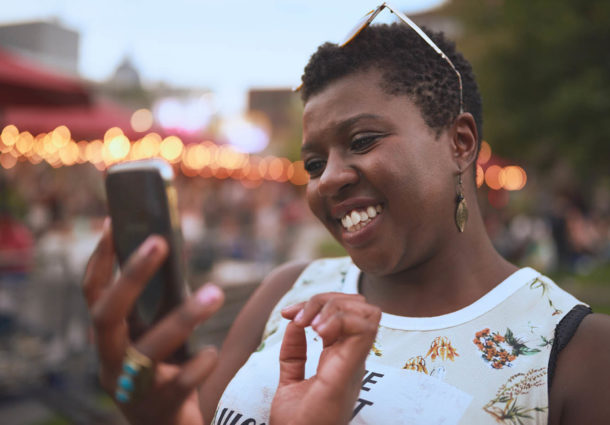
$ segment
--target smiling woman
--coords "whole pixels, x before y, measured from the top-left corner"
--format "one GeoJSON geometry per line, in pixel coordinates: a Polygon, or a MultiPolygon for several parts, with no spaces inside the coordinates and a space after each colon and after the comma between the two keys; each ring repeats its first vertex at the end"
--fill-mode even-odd
{"type": "Polygon", "coordinates": [[[441,34],[425,31],[425,39],[405,18],[401,24],[369,26],[370,20],[344,45],[323,44],[312,57],[303,76],[302,95],[304,102],[302,160],[310,177],[306,195],[310,208],[350,256],[281,266],[267,277],[235,320],[214,369],[214,356],[206,351],[181,367],[162,363],[167,341],[175,342],[219,306],[221,296],[209,289],[197,295],[138,342],[126,341],[123,317],[116,316],[117,299],[122,313],[163,258],[164,244],[148,242],[113,286],[109,230],[90,264],[85,286],[97,328],[103,384],[113,394],[127,345],[153,360],[154,381],[141,387],[137,398],[120,406],[133,423],[202,423],[202,419],[215,424],[356,424],[603,423],[610,414],[609,391],[610,373],[603,367],[610,353],[610,342],[598,336],[610,333],[610,319],[595,313],[535,270],[513,266],[494,251],[476,201],[476,161],[481,139],[481,101],[470,65],[441,34]]]}

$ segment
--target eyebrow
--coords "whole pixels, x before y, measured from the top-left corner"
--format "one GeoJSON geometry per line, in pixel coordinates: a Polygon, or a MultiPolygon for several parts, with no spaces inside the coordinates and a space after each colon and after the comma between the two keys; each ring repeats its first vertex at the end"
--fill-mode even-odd
{"type": "MultiPolygon", "coordinates": [[[[382,119],[382,116],[376,114],[368,113],[363,113],[356,115],[338,123],[336,127],[339,132],[343,132],[344,131],[355,124],[359,121],[366,119],[382,119]]],[[[308,142],[304,142],[301,148],[301,153],[308,151],[314,150],[314,143],[308,142]]]]}

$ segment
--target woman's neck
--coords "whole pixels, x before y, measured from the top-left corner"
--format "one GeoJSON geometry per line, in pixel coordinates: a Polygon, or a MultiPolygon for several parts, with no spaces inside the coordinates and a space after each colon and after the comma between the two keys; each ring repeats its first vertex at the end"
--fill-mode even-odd
{"type": "Polygon", "coordinates": [[[469,231],[455,235],[430,259],[393,275],[379,276],[363,273],[359,283],[359,292],[365,296],[368,302],[378,306],[385,312],[402,316],[419,317],[432,317],[453,312],[472,304],[518,269],[498,254],[488,237],[479,214],[473,214],[469,231]]]}

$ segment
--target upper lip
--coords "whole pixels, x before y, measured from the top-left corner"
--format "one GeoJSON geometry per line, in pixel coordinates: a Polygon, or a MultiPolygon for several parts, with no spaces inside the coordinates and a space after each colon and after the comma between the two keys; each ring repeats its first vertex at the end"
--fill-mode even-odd
{"type": "Polygon", "coordinates": [[[336,219],[341,219],[344,215],[353,210],[358,209],[364,209],[369,206],[375,206],[381,203],[380,201],[373,198],[367,197],[359,197],[355,198],[351,198],[341,202],[335,205],[331,208],[331,216],[336,219]]]}

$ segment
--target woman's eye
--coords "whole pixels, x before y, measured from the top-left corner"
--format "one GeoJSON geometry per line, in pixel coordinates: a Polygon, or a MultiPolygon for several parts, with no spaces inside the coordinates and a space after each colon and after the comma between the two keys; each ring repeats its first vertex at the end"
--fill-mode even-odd
{"type": "Polygon", "coordinates": [[[322,171],[324,167],[324,161],[320,160],[308,160],[304,162],[304,167],[307,172],[310,176],[314,176],[322,171]]]}
{"type": "Polygon", "coordinates": [[[350,148],[355,151],[364,151],[374,143],[381,136],[377,135],[371,135],[367,136],[361,136],[353,139],[350,145],[350,148]]]}

